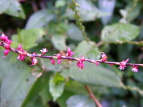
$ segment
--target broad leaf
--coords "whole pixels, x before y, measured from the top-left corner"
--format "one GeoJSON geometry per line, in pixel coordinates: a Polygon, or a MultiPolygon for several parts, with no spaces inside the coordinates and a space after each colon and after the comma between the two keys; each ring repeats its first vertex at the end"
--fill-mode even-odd
{"type": "Polygon", "coordinates": [[[55,7],[58,8],[62,7],[66,5],[66,0],[57,0],[55,4],[55,7]]]}
{"type": "Polygon", "coordinates": [[[97,85],[101,86],[116,87],[121,87],[123,85],[119,78],[114,72],[110,71],[109,70],[104,68],[100,66],[97,66],[94,64],[89,63],[85,62],[84,65],[85,63],[85,68],[81,71],[78,67],[77,69],[77,65],[76,67],[75,64],[71,67],[69,73],[70,71],[70,77],[75,80],[88,85],[97,85]]]}
{"type": "Polygon", "coordinates": [[[43,29],[31,29],[25,30],[26,29],[22,30],[16,35],[14,35],[12,36],[13,44],[12,42],[12,47],[16,48],[20,42],[23,46],[24,48],[25,49],[27,50],[37,45],[36,40],[42,37],[45,33],[43,29]]]}
{"type": "Polygon", "coordinates": [[[51,36],[53,37],[51,38],[52,42],[53,43],[55,48],[59,50],[66,50],[66,42],[65,44],[66,37],[64,35],[60,35],[56,34],[51,36]]]}
{"type": "Polygon", "coordinates": [[[0,0],[0,14],[1,14],[8,9],[8,8],[10,4],[11,0],[0,0]]]}
{"type": "Polygon", "coordinates": [[[57,99],[57,101],[60,107],[67,107],[66,101],[67,101],[69,97],[74,95],[75,94],[69,91],[65,90],[64,91],[61,97],[57,99]]]}
{"type": "Polygon", "coordinates": [[[12,64],[7,59],[7,58],[4,59],[0,58],[0,68],[1,68],[0,72],[6,72],[3,78],[1,78],[2,80],[1,88],[0,90],[1,96],[0,94],[1,102],[1,107],[21,107],[32,86],[38,77],[37,74],[39,73],[34,73],[36,74],[32,75],[31,70],[31,68],[24,63],[23,62],[19,62],[12,64]]]}
{"type": "Polygon", "coordinates": [[[91,98],[87,96],[81,95],[75,95],[71,97],[67,100],[67,107],[96,107],[95,104],[91,98]]]}
{"type": "Polygon", "coordinates": [[[134,1],[133,1],[129,3],[128,4],[126,8],[126,12],[127,10],[128,12],[127,18],[126,16],[127,21],[131,22],[132,21],[138,16],[141,10],[142,6],[142,4],[141,3],[137,3],[135,7],[133,8],[132,8],[134,5],[134,1]],[[133,11],[130,11],[131,10],[133,11]]]}
{"type": "Polygon", "coordinates": [[[43,67],[44,67],[46,71],[51,71],[58,72],[62,70],[63,68],[62,64],[57,64],[57,60],[55,59],[56,62],[55,65],[51,64],[50,60],[48,59],[41,59],[41,63],[43,67]]]}
{"type": "MultiPolygon", "coordinates": [[[[9,15],[10,15],[24,19],[25,17],[25,15],[21,5],[17,0],[12,0],[12,1],[9,6],[7,10],[4,12],[9,15]]],[[[6,0],[4,1],[9,1],[7,0],[6,0]]]]}
{"type": "Polygon", "coordinates": [[[91,42],[83,41],[81,42],[80,42],[74,51],[75,55],[74,53],[74,56],[79,57],[79,56],[83,56],[87,58],[94,59],[98,59],[100,56],[100,52],[98,48],[95,43],[90,41],[91,42]]]}
{"type": "Polygon", "coordinates": [[[49,22],[53,19],[54,19],[55,16],[52,11],[45,9],[43,10],[41,10],[34,13],[29,19],[26,25],[26,29],[36,28],[40,28],[48,25],[49,22]]]}
{"type": "Polygon", "coordinates": [[[49,85],[50,89],[49,90],[52,96],[54,101],[59,97],[61,96],[64,90],[64,88],[65,84],[64,79],[61,75],[57,74],[56,74],[53,79],[53,76],[50,80],[49,85]]]}
{"type": "Polygon", "coordinates": [[[40,77],[37,79],[37,82],[36,80],[30,91],[28,94],[28,95],[25,99],[22,105],[22,107],[27,107],[27,105],[30,105],[31,101],[32,100],[40,94],[40,95],[42,98],[42,100],[44,100],[43,102],[45,102],[45,100],[44,98],[43,99],[44,95],[43,96],[44,92],[46,93],[45,96],[47,99],[49,99],[47,98],[51,99],[51,96],[48,95],[50,94],[48,89],[49,89],[48,85],[50,74],[48,71],[47,73],[45,73],[40,77]]]}
{"type": "Polygon", "coordinates": [[[70,28],[67,33],[68,33],[69,37],[74,40],[80,41],[83,40],[83,36],[82,33],[76,25],[72,24],[68,25],[70,26],[70,28]]]}
{"type": "Polygon", "coordinates": [[[102,41],[109,43],[115,42],[130,41],[134,39],[139,35],[140,31],[139,27],[138,27],[134,25],[122,23],[119,23],[111,25],[105,27],[102,31],[101,37],[102,41]]]}

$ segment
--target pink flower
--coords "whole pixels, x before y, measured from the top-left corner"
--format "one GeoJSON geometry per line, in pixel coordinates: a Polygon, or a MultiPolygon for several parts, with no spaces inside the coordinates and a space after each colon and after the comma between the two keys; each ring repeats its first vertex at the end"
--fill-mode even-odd
{"type": "Polygon", "coordinates": [[[12,40],[9,40],[7,36],[3,33],[0,38],[4,43],[5,41],[5,43],[10,45],[12,42],[12,40]]]}
{"type": "Polygon", "coordinates": [[[107,60],[107,57],[105,53],[104,52],[100,53],[102,54],[101,57],[102,57],[101,61],[104,62],[107,60]]]}
{"type": "Polygon", "coordinates": [[[73,53],[74,54],[68,46],[66,56],[71,57],[72,57],[73,53]]]}
{"type": "Polygon", "coordinates": [[[22,46],[22,44],[19,44],[17,50],[19,51],[23,51],[22,46]]]}
{"type": "Polygon", "coordinates": [[[31,57],[32,63],[30,66],[32,66],[38,63],[38,61],[36,57],[34,57],[35,54],[36,56],[36,53],[31,54],[33,55],[33,57],[31,57]]]}
{"type": "Polygon", "coordinates": [[[50,61],[53,65],[55,64],[55,60],[51,58],[50,61]]]}
{"type": "Polygon", "coordinates": [[[99,64],[99,62],[95,61],[94,63],[97,67],[99,64]]]}
{"type": "Polygon", "coordinates": [[[84,63],[83,63],[85,60],[85,58],[83,57],[77,61],[77,64],[78,68],[84,69],[84,63]]]}
{"type": "Polygon", "coordinates": [[[62,57],[60,53],[57,53],[59,54],[55,54],[57,55],[58,63],[59,64],[63,61],[61,59],[62,57]]]}
{"type": "Polygon", "coordinates": [[[122,70],[124,70],[128,61],[130,60],[128,59],[127,58],[125,62],[124,59],[120,64],[120,65],[119,69],[122,70]]]}
{"type": "Polygon", "coordinates": [[[8,38],[3,32],[0,38],[0,39],[5,42],[9,39],[8,38]]]}
{"type": "Polygon", "coordinates": [[[12,42],[12,40],[7,40],[6,43],[10,45],[12,42]]]}
{"type": "Polygon", "coordinates": [[[138,66],[134,65],[136,66],[133,66],[133,68],[131,68],[133,72],[138,72],[138,66]]]}
{"type": "Polygon", "coordinates": [[[7,56],[9,54],[10,50],[9,49],[5,49],[4,51],[4,55],[7,56]]]}
{"type": "Polygon", "coordinates": [[[12,42],[13,41],[9,40],[7,36],[3,33],[0,37],[0,38],[4,43],[4,49],[5,47],[4,55],[7,56],[10,51],[11,50],[10,45],[12,42]]]}
{"type": "Polygon", "coordinates": [[[49,51],[45,48],[42,48],[44,49],[40,50],[42,53],[43,56],[45,54],[49,51]]]}
{"type": "Polygon", "coordinates": [[[27,54],[27,52],[22,48],[22,44],[19,44],[18,48],[17,49],[17,50],[19,54],[17,58],[18,59],[21,61],[25,59],[27,54]]]}
{"type": "Polygon", "coordinates": [[[5,44],[4,47],[6,49],[10,49],[10,45],[9,44],[5,44]]]}

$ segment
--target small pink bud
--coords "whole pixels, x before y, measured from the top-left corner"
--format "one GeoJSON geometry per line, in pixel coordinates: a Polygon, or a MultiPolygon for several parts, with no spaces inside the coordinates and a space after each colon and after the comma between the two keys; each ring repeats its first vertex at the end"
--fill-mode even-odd
{"type": "Polygon", "coordinates": [[[22,44],[19,44],[17,50],[19,53],[18,57],[16,58],[19,59],[21,61],[25,59],[27,55],[27,50],[26,52],[23,48],[22,50],[22,44]]]}
{"type": "Polygon", "coordinates": [[[43,56],[45,54],[49,51],[45,48],[42,48],[44,49],[40,50],[42,53],[43,56]]]}
{"type": "Polygon", "coordinates": [[[100,65],[98,64],[100,63],[96,61],[94,62],[96,66],[100,65]]]}
{"type": "Polygon", "coordinates": [[[119,69],[122,70],[124,70],[128,61],[130,60],[128,59],[127,58],[125,62],[124,59],[120,64],[120,65],[119,69]]]}
{"type": "Polygon", "coordinates": [[[138,72],[138,66],[134,65],[136,66],[133,66],[133,68],[131,68],[133,72],[138,72]]]}
{"type": "Polygon", "coordinates": [[[54,65],[55,64],[55,60],[54,59],[50,59],[51,63],[54,65]]]}
{"type": "Polygon", "coordinates": [[[59,64],[63,61],[61,59],[62,57],[60,53],[57,53],[59,54],[55,54],[57,55],[58,63],[59,64]]]}
{"type": "Polygon", "coordinates": [[[4,47],[6,49],[10,49],[10,45],[9,44],[5,44],[4,47]]]}
{"type": "Polygon", "coordinates": [[[105,53],[104,52],[100,53],[102,54],[101,57],[102,57],[101,61],[104,62],[107,60],[107,57],[105,53]]]}
{"type": "Polygon", "coordinates": [[[55,54],[57,55],[57,59],[61,59],[61,57],[62,57],[60,53],[57,53],[59,54],[55,54]]]}
{"type": "Polygon", "coordinates": [[[58,59],[58,64],[59,64],[63,61],[61,59],[58,59]]]}
{"type": "Polygon", "coordinates": [[[84,63],[83,63],[85,60],[85,58],[83,57],[77,61],[77,64],[78,68],[84,69],[84,63]]]}
{"type": "Polygon", "coordinates": [[[36,57],[32,57],[34,58],[31,58],[32,62],[31,66],[32,66],[38,63],[38,61],[36,57]]]}
{"type": "Polygon", "coordinates": [[[32,61],[31,67],[32,66],[38,63],[38,61],[36,57],[34,57],[35,54],[36,56],[36,53],[33,53],[33,56],[31,59],[32,61]]]}
{"type": "Polygon", "coordinates": [[[71,57],[72,57],[73,53],[74,54],[68,46],[66,56],[71,57]]]}
{"type": "Polygon", "coordinates": [[[17,58],[18,59],[21,61],[23,61],[26,57],[26,55],[24,54],[19,54],[17,58]]]}
{"type": "Polygon", "coordinates": [[[5,42],[6,40],[7,42],[8,38],[3,32],[0,38],[1,40],[5,42]]]}
{"type": "Polygon", "coordinates": [[[17,50],[22,50],[22,44],[19,44],[17,50]]]}
{"type": "Polygon", "coordinates": [[[7,56],[9,54],[10,50],[9,49],[5,49],[4,51],[4,55],[7,56]]]}
{"type": "Polygon", "coordinates": [[[7,40],[6,43],[10,45],[12,42],[12,40],[7,40]]]}

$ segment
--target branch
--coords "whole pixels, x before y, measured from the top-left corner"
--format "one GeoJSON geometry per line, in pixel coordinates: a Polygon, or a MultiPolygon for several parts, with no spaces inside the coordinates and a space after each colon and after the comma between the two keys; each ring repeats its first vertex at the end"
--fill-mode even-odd
{"type": "Polygon", "coordinates": [[[71,60],[76,61],[78,62],[76,64],[78,68],[84,69],[84,62],[87,62],[95,64],[97,66],[100,64],[98,63],[103,63],[108,64],[112,66],[113,65],[118,65],[120,70],[124,70],[126,67],[127,66],[132,66],[132,71],[137,72],[138,72],[138,66],[139,66],[143,67],[143,64],[140,64],[128,63],[129,59],[124,60],[121,62],[117,62],[107,61],[108,58],[107,57],[105,53],[103,52],[101,52],[101,58],[100,60],[96,60],[88,59],[83,56],[79,58],[75,57],[72,57],[73,53],[74,54],[68,46],[67,48],[67,52],[65,53],[62,51],[60,51],[60,53],[52,55],[53,56],[45,56],[45,54],[49,51],[45,48],[44,47],[41,51],[40,49],[41,53],[41,54],[34,53],[32,54],[29,53],[22,48],[22,44],[19,44],[18,48],[16,49],[10,47],[10,45],[12,42],[12,41],[8,39],[8,37],[3,34],[2,34],[0,38],[0,40],[3,40],[1,41],[0,42],[0,46],[4,47],[5,48],[4,53],[5,56],[7,56],[10,51],[12,51],[18,54],[18,58],[16,59],[19,59],[21,61],[25,59],[27,57],[31,58],[32,63],[31,66],[37,64],[38,60],[37,61],[37,57],[42,58],[50,59],[50,60],[53,65],[55,64],[55,60],[53,59],[57,59],[58,60],[58,64],[60,64],[61,63],[63,59],[65,59],[69,61],[71,60]]]}
{"type": "Polygon", "coordinates": [[[98,107],[103,107],[96,97],[94,95],[92,91],[88,85],[85,85],[85,87],[88,92],[90,96],[98,107]]]}

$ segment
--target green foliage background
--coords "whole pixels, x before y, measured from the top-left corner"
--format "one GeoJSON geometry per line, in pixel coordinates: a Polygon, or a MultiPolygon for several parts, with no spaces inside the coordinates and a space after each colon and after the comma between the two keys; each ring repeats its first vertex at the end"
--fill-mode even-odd
{"type": "MultiPolygon", "coordinates": [[[[102,24],[101,18],[110,16],[108,12],[103,11],[98,8],[98,1],[94,0],[22,0],[0,0],[0,31],[3,32],[13,40],[12,47],[16,49],[19,43],[23,44],[24,49],[31,53],[35,52],[40,53],[41,48],[46,48],[50,51],[45,55],[53,55],[66,50],[65,46],[69,46],[75,52],[74,57],[79,57],[84,56],[90,59],[100,59],[100,52],[104,52],[107,54],[109,61],[121,61],[129,58],[131,63],[142,63],[143,55],[142,51],[143,41],[143,1],[139,0],[116,0],[115,7],[113,15],[108,24],[102,24]]],[[[101,64],[97,67],[95,64],[85,63],[85,69],[81,71],[76,65],[76,62],[71,62],[70,64],[64,61],[59,65],[57,64],[53,66],[48,59],[38,59],[38,64],[34,66],[29,66],[31,62],[28,58],[24,61],[16,61],[17,54],[12,52],[5,58],[0,58],[0,106],[3,107],[86,107],[97,107],[93,101],[89,96],[89,94],[85,88],[85,85],[89,85],[94,94],[104,107],[120,107],[124,106],[131,107],[143,107],[143,69],[139,67],[139,72],[135,73],[131,71],[130,67],[127,67],[124,71],[120,71],[117,66],[110,66],[105,64],[101,64]]],[[[3,48],[0,46],[0,56],[3,57],[3,48]]]]}

